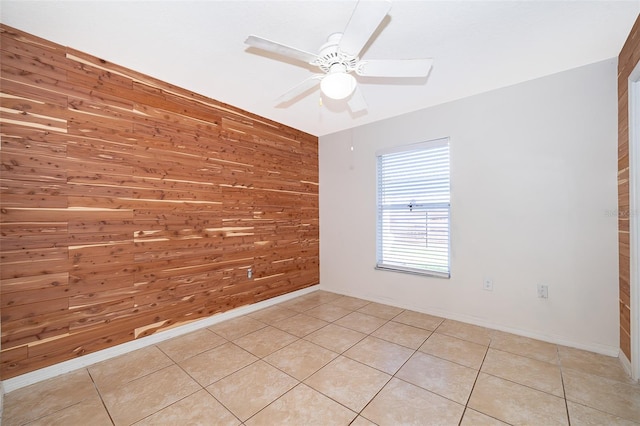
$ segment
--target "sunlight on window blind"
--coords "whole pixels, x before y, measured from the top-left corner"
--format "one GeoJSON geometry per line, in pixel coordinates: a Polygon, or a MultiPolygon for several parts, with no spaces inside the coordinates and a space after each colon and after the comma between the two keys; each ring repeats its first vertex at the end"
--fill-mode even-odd
{"type": "Polygon", "coordinates": [[[450,187],[449,144],[447,138],[393,149],[385,152],[378,153],[377,240],[377,268],[449,277],[450,273],[449,247],[450,243],[450,187]]]}

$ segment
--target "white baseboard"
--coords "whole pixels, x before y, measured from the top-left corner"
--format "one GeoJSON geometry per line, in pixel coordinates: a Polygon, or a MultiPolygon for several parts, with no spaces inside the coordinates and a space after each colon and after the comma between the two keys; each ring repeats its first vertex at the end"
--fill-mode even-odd
{"type": "Polygon", "coordinates": [[[393,302],[387,299],[364,296],[360,294],[355,294],[345,293],[332,288],[323,287],[321,284],[319,289],[339,294],[359,298],[370,301],[394,306],[444,318],[463,322],[530,338],[556,344],[584,350],[613,357],[617,357],[621,351],[616,347],[594,343],[590,344],[569,340],[561,336],[550,334],[544,334],[505,326],[488,321],[475,317],[443,310],[435,309],[427,311],[414,306],[394,304],[393,302]]]}
{"type": "Polygon", "coordinates": [[[277,304],[314,291],[319,290],[319,286],[316,285],[276,297],[250,305],[244,306],[222,313],[150,335],[139,339],[85,355],[81,357],[66,361],[12,378],[0,382],[0,386],[4,385],[4,392],[8,393],[17,389],[75,370],[145,347],[203,328],[277,304]]]}
{"type": "MultiPolygon", "coordinates": [[[[12,378],[0,382],[0,395],[75,370],[151,345],[203,328],[283,302],[317,290],[322,290],[384,304],[392,304],[389,300],[367,297],[357,294],[349,294],[325,287],[320,284],[250,305],[241,307],[164,331],[133,341],[125,343],[77,358],[63,362],[12,378]]],[[[470,316],[462,315],[439,310],[425,311],[412,306],[404,306],[394,305],[398,307],[497,330],[511,333],[547,342],[585,350],[605,355],[619,358],[626,371],[630,374],[631,370],[630,362],[618,348],[605,345],[591,344],[585,344],[568,340],[563,337],[532,332],[499,325],[470,316]]],[[[0,413],[2,405],[2,399],[0,399],[0,413]]]]}
{"type": "Polygon", "coordinates": [[[2,381],[0,381],[0,426],[2,421],[3,409],[4,397],[5,391],[4,386],[2,381]]]}
{"type": "Polygon", "coordinates": [[[626,356],[623,351],[620,351],[620,352],[618,357],[621,364],[625,371],[629,376],[629,377],[633,377],[632,372],[631,363],[630,361],[626,356]]]}

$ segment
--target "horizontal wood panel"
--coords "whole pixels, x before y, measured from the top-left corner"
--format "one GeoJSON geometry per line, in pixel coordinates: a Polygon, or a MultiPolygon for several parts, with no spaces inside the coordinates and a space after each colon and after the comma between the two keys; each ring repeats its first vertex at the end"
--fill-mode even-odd
{"type": "Polygon", "coordinates": [[[48,289],[54,287],[66,286],[69,281],[69,275],[68,272],[53,274],[38,275],[25,278],[5,279],[0,282],[0,285],[2,289],[2,297],[10,297],[11,293],[18,292],[44,289],[48,289]]]}
{"type": "Polygon", "coordinates": [[[12,321],[3,321],[2,330],[2,350],[6,350],[22,346],[26,347],[30,343],[41,341],[50,337],[68,333],[69,329],[70,312],[66,311],[58,311],[51,313],[44,313],[31,317],[19,319],[12,321]]]}
{"type": "Polygon", "coordinates": [[[0,237],[0,305],[2,312],[1,380],[231,309],[313,285],[319,281],[318,158],[317,138],[68,47],[61,46],[5,26],[0,26],[0,237]],[[253,268],[254,279],[247,279],[248,268],[253,268]]]}

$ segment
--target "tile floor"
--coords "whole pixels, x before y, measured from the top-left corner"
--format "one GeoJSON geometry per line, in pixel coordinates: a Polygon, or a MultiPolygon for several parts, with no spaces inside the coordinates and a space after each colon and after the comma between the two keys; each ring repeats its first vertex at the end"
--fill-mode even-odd
{"type": "Polygon", "coordinates": [[[321,291],[317,291],[289,301],[6,394],[2,423],[6,426],[19,425],[267,425],[392,425],[407,424],[430,425],[640,425],[640,386],[629,381],[617,359],[411,311],[321,291]]]}

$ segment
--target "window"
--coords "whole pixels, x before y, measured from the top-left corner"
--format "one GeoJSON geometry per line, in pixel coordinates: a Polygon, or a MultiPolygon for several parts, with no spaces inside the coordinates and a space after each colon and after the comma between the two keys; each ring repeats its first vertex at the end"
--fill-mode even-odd
{"type": "Polygon", "coordinates": [[[446,277],[450,277],[450,192],[449,139],[445,138],[381,151],[377,155],[378,190],[377,199],[377,268],[382,269],[446,277]]]}

